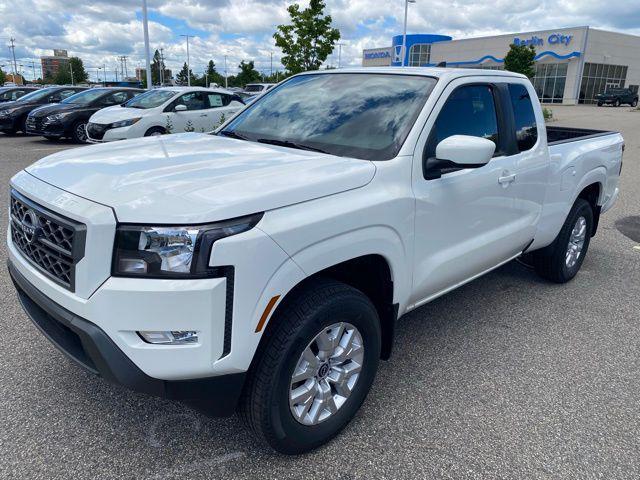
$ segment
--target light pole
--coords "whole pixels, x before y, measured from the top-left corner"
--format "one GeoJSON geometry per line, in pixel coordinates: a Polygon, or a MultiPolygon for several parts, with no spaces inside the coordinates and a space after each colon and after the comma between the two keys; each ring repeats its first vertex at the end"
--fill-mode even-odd
{"type": "Polygon", "coordinates": [[[338,43],[339,50],[338,67],[337,66],[338,70],[341,66],[341,54],[342,46],[345,44],[341,43],[338,43]]]}
{"type": "Polygon", "coordinates": [[[144,38],[145,48],[146,66],[146,70],[147,88],[152,90],[152,84],[150,52],[149,39],[148,25],[147,2],[146,0],[143,0],[143,22],[144,38]]]}
{"type": "Polygon", "coordinates": [[[270,54],[270,76],[272,80],[273,74],[273,51],[271,51],[270,54]]]}
{"type": "Polygon", "coordinates": [[[189,45],[189,38],[194,36],[182,34],[184,35],[179,35],[186,38],[187,59],[187,74],[188,86],[191,86],[190,75],[190,66],[189,45]]]}
{"type": "Polygon", "coordinates": [[[416,3],[416,0],[405,0],[405,4],[404,25],[403,37],[402,50],[402,67],[406,66],[406,45],[407,27],[408,11],[408,7],[409,3],[416,3]]]}
{"type": "Polygon", "coordinates": [[[70,59],[69,63],[71,79],[71,84],[73,87],[74,83],[74,78],[72,64],[72,63],[70,59]]]}
{"type": "Polygon", "coordinates": [[[228,88],[228,84],[227,67],[227,55],[225,55],[224,58],[224,62],[225,80],[225,88],[228,88]]]}

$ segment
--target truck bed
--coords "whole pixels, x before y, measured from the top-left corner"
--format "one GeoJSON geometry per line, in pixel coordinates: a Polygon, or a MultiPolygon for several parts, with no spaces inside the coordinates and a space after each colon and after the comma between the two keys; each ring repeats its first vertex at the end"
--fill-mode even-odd
{"type": "Polygon", "coordinates": [[[547,141],[548,145],[552,145],[570,142],[606,135],[618,133],[612,131],[596,130],[570,127],[546,126],[547,136],[547,141]]]}

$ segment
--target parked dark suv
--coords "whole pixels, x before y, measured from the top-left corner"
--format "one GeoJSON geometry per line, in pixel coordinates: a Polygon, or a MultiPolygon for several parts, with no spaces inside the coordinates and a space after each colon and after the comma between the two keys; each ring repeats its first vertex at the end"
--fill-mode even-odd
{"type": "Polygon", "coordinates": [[[132,88],[114,87],[112,88],[94,88],[81,92],[69,97],[58,104],[43,107],[35,110],[29,114],[26,124],[28,134],[45,136],[49,141],[64,137],[70,138],[77,143],[85,143],[87,140],[86,125],[89,119],[94,113],[103,108],[124,103],[145,90],[132,88]]]}
{"type": "Polygon", "coordinates": [[[635,108],[638,104],[638,95],[627,88],[611,88],[604,93],[596,95],[597,105],[601,106],[605,104],[611,104],[617,107],[623,104],[628,104],[635,108]]]}
{"type": "Polygon", "coordinates": [[[33,110],[43,105],[51,103],[58,103],[74,94],[87,89],[83,87],[73,87],[51,87],[38,90],[27,94],[15,101],[0,104],[0,131],[7,133],[14,133],[18,131],[26,132],[26,122],[28,114],[33,110]]]}
{"type": "Polygon", "coordinates": [[[0,87],[0,103],[10,102],[17,100],[25,95],[38,89],[34,87],[17,87],[0,87]]]}

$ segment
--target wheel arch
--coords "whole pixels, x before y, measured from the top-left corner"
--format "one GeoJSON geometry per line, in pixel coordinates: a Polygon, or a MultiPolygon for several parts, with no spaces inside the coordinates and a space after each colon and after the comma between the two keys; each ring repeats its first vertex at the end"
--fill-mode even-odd
{"type": "Polygon", "coordinates": [[[338,281],[357,289],[366,295],[375,307],[379,315],[382,338],[381,358],[386,359],[390,358],[399,306],[394,301],[394,285],[392,269],[388,259],[380,254],[365,254],[360,256],[339,262],[316,271],[299,281],[288,290],[276,305],[270,315],[262,334],[252,362],[251,368],[263,349],[268,339],[278,325],[279,312],[283,310],[295,297],[319,279],[326,278],[338,281]]]}
{"type": "Polygon", "coordinates": [[[599,223],[601,208],[601,200],[603,193],[603,187],[602,183],[598,181],[585,186],[577,195],[576,199],[581,198],[587,201],[591,206],[593,213],[593,226],[591,234],[592,238],[596,234],[599,223]]]}

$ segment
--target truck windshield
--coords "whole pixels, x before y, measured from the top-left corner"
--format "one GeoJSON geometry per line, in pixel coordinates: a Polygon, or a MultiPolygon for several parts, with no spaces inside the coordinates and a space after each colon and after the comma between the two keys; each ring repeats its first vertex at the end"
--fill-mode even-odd
{"type": "Polygon", "coordinates": [[[371,160],[388,160],[396,156],[433,88],[437,80],[431,77],[366,73],[320,73],[294,77],[268,92],[239,114],[217,134],[251,141],[319,151],[336,155],[371,160]]]}

